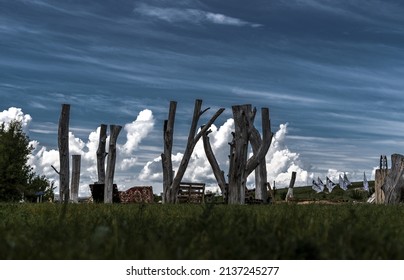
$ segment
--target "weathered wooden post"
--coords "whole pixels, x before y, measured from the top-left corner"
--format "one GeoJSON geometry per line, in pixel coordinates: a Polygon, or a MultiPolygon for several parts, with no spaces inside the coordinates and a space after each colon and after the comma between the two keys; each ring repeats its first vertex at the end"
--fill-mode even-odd
{"type": "Polygon", "coordinates": [[[79,184],[80,180],[81,162],[81,155],[72,155],[72,171],[71,190],[71,201],[75,203],[79,203],[78,202],[79,184]]]}
{"type": "Polygon", "coordinates": [[[246,174],[246,165],[248,157],[249,128],[248,127],[251,109],[251,105],[247,104],[248,105],[242,105],[232,106],[235,129],[234,138],[232,144],[234,152],[231,156],[231,168],[229,171],[229,181],[228,200],[229,204],[245,204],[246,174]]]}
{"type": "MultiPolygon", "coordinates": [[[[404,156],[400,154],[392,154],[391,159],[392,163],[391,168],[386,177],[384,183],[381,188],[383,191],[385,196],[384,201],[385,204],[397,204],[403,201],[404,199],[403,195],[404,191],[404,156]]],[[[386,165],[387,167],[387,160],[386,165]]]]}
{"type": "Polygon", "coordinates": [[[115,168],[116,158],[116,144],[118,136],[122,128],[122,126],[116,125],[110,125],[110,139],[108,155],[106,172],[106,176],[104,190],[104,203],[112,203],[113,201],[113,184],[115,168]]]}
{"type": "Polygon", "coordinates": [[[292,175],[288,189],[285,199],[285,201],[290,201],[288,200],[293,199],[294,195],[293,194],[293,190],[296,178],[296,172],[294,171],[293,170],[292,175]]]}
{"type": "Polygon", "coordinates": [[[59,184],[60,202],[69,202],[69,134],[69,126],[70,108],[70,104],[62,104],[62,108],[60,117],[59,121],[58,136],[58,144],[60,165],[59,176],[59,184]]]}
{"type": "MultiPolygon", "coordinates": [[[[251,111],[251,105],[246,105],[232,106],[235,125],[235,130],[232,143],[230,143],[231,147],[229,175],[228,200],[229,204],[245,204],[245,195],[246,183],[248,175],[257,168],[260,163],[265,164],[265,157],[271,143],[273,135],[270,128],[269,108],[261,108],[262,124],[263,138],[259,146],[255,150],[252,157],[247,160],[248,152],[248,145],[252,138],[257,136],[257,133],[252,133],[255,129],[253,123],[256,111],[251,111]]],[[[266,184],[262,184],[260,187],[262,193],[264,187],[266,193],[266,184]]],[[[258,139],[254,139],[258,143],[258,139]]]]}
{"type": "Polygon", "coordinates": [[[98,184],[104,184],[105,182],[105,166],[106,150],[107,130],[107,125],[105,124],[101,124],[100,128],[99,143],[98,148],[96,153],[97,157],[97,162],[98,184]]]}
{"type": "Polygon", "coordinates": [[[165,190],[163,195],[165,196],[164,203],[176,203],[177,199],[177,194],[179,190],[180,184],[188,165],[190,157],[191,157],[195,146],[204,133],[205,133],[224,110],[224,108],[220,108],[202,129],[197,134],[198,122],[200,118],[209,108],[202,111],[201,109],[202,105],[202,100],[197,99],[195,102],[194,112],[187,143],[182,159],[175,176],[172,173],[172,169],[170,171],[170,165],[172,168],[171,158],[168,154],[172,147],[166,147],[166,145],[173,145],[169,138],[165,136],[172,132],[175,116],[175,109],[174,105],[170,104],[169,120],[165,121],[164,132],[164,154],[162,154],[163,168],[163,176],[165,183],[163,183],[165,190]],[[172,182],[168,181],[172,179],[172,182]]]}
{"type": "Polygon", "coordinates": [[[172,154],[173,138],[175,118],[177,102],[171,100],[170,105],[168,119],[164,123],[164,130],[163,134],[164,140],[164,150],[161,156],[162,160],[163,176],[163,187],[162,202],[165,203],[170,201],[170,187],[173,181],[174,174],[173,170],[172,161],[172,154]]]}
{"type": "MultiPolygon", "coordinates": [[[[258,160],[258,164],[255,170],[255,183],[256,187],[255,192],[255,198],[261,200],[265,203],[268,201],[267,180],[267,173],[265,153],[263,157],[258,160]]],[[[272,132],[266,132],[270,134],[269,143],[263,144],[263,139],[261,139],[261,136],[257,129],[252,125],[250,133],[250,141],[254,154],[258,154],[260,151],[260,147],[264,147],[268,144],[268,149],[271,144],[273,136],[272,132]]],[[[270,129],[270,119],[269,112],[268,108],[262,108],[263,131],[270,129]]],[[[251,125],[253,122],[255,117],[256,111],[254,107],[253,117],[251,119],[251,125]]]]}
{"type": "Polygon", "coordinates": [[[380,165],[379,169],[376,169],[375,174],[375,200],[376,204],[383,204],[385,200],[384,191],[383,193],[382,187],[388,174],[390,170],[388,169],[386,156],[381,155],[380,158],[380,165]]]}

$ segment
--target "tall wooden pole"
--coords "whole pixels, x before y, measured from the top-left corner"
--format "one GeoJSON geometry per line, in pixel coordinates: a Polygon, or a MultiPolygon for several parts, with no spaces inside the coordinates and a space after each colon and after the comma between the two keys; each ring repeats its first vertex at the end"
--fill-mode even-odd
{"type": "Polygon", "coordinates": [[[122,128],[122,126],[116,125],[110,125],[110,139],[108,155],[106,173],[105,185],[104,190],[104,203],[112,203],[113,201],[113,182],[115,170],[116,156],[116,144],[118,136],[122,128]]]}
{"type": "Polygon", "coordinates": [[[71,201],[75,203],[79,203],[78,202],[79,184],[80,180],[81,162],[81,155],[72,155],[72,171],[71,190],[71,201]]]}
{"type": "Polygon", "coordinates": [[[59,184],[60,202],[69,202],[69,139],[68,135],[69,131],[69,127],[70,105],[68,104],[62,104],[62,108],[60,117],[59,121],[58,138],[58,144],[60,164],[59,179],[59,184]]]}
{"type": "Polygon", "coordinates": [[[97,157],[97,164],[98,180],[97,184],[104,184],[105,182],[105,167],[106,149],[107,129],[107,125],[105,124],[101,124],[100,130],[99,141],[99,145],[96,153],[97,157]]]}
{"type": "Polygon", "coordinates": [[[177,102],[171,100],[168,119],[164,123],[164,150],[161,155],[162,159],[163,177],[163,193],[162,197],[163,203],[169,202],[170,198],[170,187],[173,181],[174,174],[173,170],[172,159],[172,154],[173,138],[175,118],[177,102]]]}

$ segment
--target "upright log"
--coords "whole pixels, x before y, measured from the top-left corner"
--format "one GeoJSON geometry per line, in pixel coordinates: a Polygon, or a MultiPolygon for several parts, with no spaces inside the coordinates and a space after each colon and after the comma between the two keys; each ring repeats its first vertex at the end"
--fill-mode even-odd
{"type": "Polygon", "coordinates": [[[287,201],[291,199],[293,199],[293,190],[296,178],[296,172],[294,171],[293,170],[290,182],[287,193],[285,199],[287,201]]]}
{"type": "Polygon", "coordinates": [[[110,125],[110,139],[108,155],[107,163],[106,176],[104,191],[104,203],[112,203],[113,201],[113,183],[115,170],[116,156],[116,144],[118,136],[122,128],[122,126],[116,125],[110,125]]]}
{"type": "Polygon", "coordinates": [[[398,204],[404,200],[404,156],[400,154],[392,154],[391,157],[392,166],[390,171],[388,174],[382,187],[385,196],[384,203],[387,204],[398,204]]]}
{"type": "MultiPolygon", "coordinates": [[[[230,144],[231,148],[229,172],[229,181],[228,200],[229,204],[244,204],[245,200],[245,193],[247,177],[261,164],[265,166],[265,158],[271,143],[273,135],[270,128],[269,112],[268,108],[262,108],[261,112],[262,120],[262,125],[263,137],[261,142],[260,137],[253,124],[256,112],[257,110],[251,111],[251,105],[241,105],[237,106],[232,106],[235,125],[235,131],[233,135],[233,140],[230,144]],[[251,141],[254,151],[252,157],[247,160],[248,145],[251,141]]],[[[260,175],[262,183],[260,181],[259,190],[261,196],[267,199],[266,182],[266,175],[262,169],[260,175]]]]}
{"type": "Polygon", "coordinates": [[[98,184],[104,184],[105,182],[105,166],[106,150],[107,130],[107,125],[105,124],[101,124],[100,131],[98,148],[96,153],[97,157],[97,162],[98,184]]]}
{"type": "MultiPolygon", "coordinates": [[[[267,180],[267,174],[266,161],[265,157],[270,145],[272,141],[273,135],[270,129],[270,125],[269,110],[266,108],[262,108],[261,112],[262,118],[262,126],[263,132],[269,138],[262,139],[260,134],[253,124],[252,126],[250,138],[250,141],[254,154],[257,155],[257,160],[258,164],[255,170],[255,183],[256,187],[255,194],[255,198],[264,201],[264,203],[268,201],[267,180]],[[263,144],[263,140],[268,141],[263,144]],[[258,153],[265,153],[263,155],[258,153]],[[260,147],[264,147],[260,150],[260,147]]],[[[250,122],[253,123],[253,117],[250,122]]]]}
{"type": "Polygon", "coordinates": [[[245,204],[246,174],[246,167],[248,155],[249,129],[249,121],[251,110],[251,105],[238,105],[232,107],[234,123],[235,123],[235,131],[232,145],[234,146],[234,152],[231,156],[231,168],[229,171],[229,179],[228,202],[230,204],[245,204]]]}
{"type": "Polygon", "coordinates": [[[60,117],[59,121],[58,136],[58,144],[60,165],[59,176],[59,184],[60,202],[69,202],[69,134],[69,126],[70,108],[70,104],[62,104],[62,108],[60,117]]]}
{"type": "Polygon", "coordinates": [[[81,162],[81,155],[72,155],[72,171],[71,190],[71,201],[75,203],[79,203],[78,202],[79,184],[80,180],[81,162]]]}
{"type": "Polygon", "coordinates": [[[172,154],[173,138],[175,118],[177,102],[171,100],[168,118],[164,123],[164,130],[163,134],[164,146],[164,150],[161,156],[162,160],[163,176],[163,194],[162,199],[163,203],[170,201],[170,187],[173,181],[174,173],[172,163],[172,154]]]}

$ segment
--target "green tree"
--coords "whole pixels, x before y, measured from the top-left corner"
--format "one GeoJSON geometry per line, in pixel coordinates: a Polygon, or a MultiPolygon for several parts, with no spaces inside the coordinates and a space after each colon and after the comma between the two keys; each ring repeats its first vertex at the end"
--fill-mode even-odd
{"type": "Polygon", "coordinates": [[[40,177],[32,171],[32,167],[28,165],[28,159],[33,149],[32,145],[30,145],[29,137],[25,134],[22,128],[22,123],[18,121],[12,121],[7,126],[4,122],[0,126],[0,201],[19,201],[27,192],[27,195],[35,195],[36,192],[41,191],[45,191],[49,183],[44,176],[40,177]]]}

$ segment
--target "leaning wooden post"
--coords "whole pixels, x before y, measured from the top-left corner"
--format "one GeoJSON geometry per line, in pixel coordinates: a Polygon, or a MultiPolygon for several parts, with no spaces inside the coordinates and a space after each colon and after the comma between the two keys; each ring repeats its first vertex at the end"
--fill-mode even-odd
{"type": "Polygon", "coordinates": [[[100,130],[99,141],[99,145],[96,153],[97,157],[97,164],[98,180],[97,184],[104,184],[105,182],[105,167],[106,149],[107,129],[107,125],[105,124],[101,124],[100,130]]]}
{"type": "Polygon", "coordinates": [[[69,134],[69,128],[70,104],[62,104],[62,109],[59,121],[58,136],[58,144],[60,165],[59,178],[59,184],[60,202],[69,202],[69,134]]]}
{"type": "Polygon", "coordinates": [[[285,198],[285,201],[287,201],[291,199],[293,199],[294,195],[293,194],[293,188],[295,183],[296,177],[296,172],[294,171],[293,170],[292,175],[289,186],[288,191],[285,198]]]}
{"type": "Polygon", "coordinates": [[[113,201],[113,182],[115,169],[116,155],[116,145],[117,139],[121,129],[122,129],[122,126],[116,125],[111,125],[110,128],[110,139],[108,155],[106,173],[106,177],[104,189],[104,203],[112,203],[113,201]]]}
{"type": "Polygon", "coordinates": [[[78,202],[79,184],[80,180],[81,160],[81,155],[72,155],[72,171],[71,190],[71,201],[75,203],[79,203],[78,202]]]}

